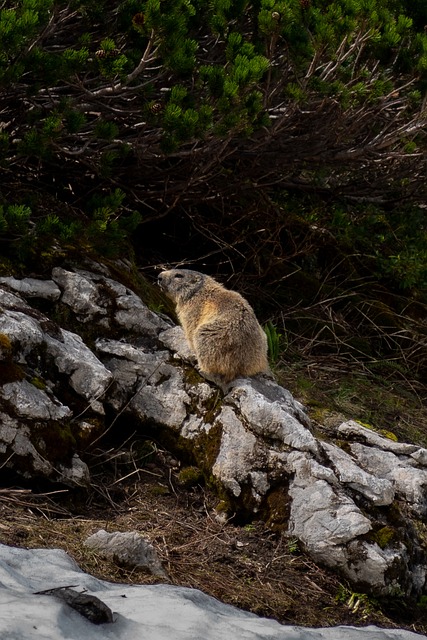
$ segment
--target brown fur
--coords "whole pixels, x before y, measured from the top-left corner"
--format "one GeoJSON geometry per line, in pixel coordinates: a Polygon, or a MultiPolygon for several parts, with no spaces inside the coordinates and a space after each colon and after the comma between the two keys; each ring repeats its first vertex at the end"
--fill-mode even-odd
{"type": "Polygon", "coordinates": [[[249,303],[238,293],[227,289],[209,276],[195,271],[183,269],[173,269],[161,273],[158,278],[159,285],[175,304],[178,317],[188,341],[195,354],[201,371],[225,383],[230,382],[238,377],[246,377],[269,372],[267,356],[267,339],[249,303]]]}

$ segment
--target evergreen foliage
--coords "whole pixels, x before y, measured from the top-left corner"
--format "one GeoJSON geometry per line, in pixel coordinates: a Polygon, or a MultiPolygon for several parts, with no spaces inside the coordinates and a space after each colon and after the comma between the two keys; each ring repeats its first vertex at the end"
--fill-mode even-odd
{"type": "Polygon", "coordinates": [[[88,205],[88,215],[77,214],[71,209],[61,215],[46,211],[42,213],[39,204],[34,212],[29,206],[21,204],[0,205],[0,242],[4,253],[29,265],[41,257],[47,260],[47,267],[58,252],[63,256],[67,249],[78,247],[82,251],[114,257],[125,251],[129,251],[128,238],[141,222],[141,216],[137,211],[125,212],[122,205],[125,195],[119,188],[107,195],[94,198],[88,205]]]}
{"type": "MultiPolygon", "coordinates": [[[[311,193],[340,202],[321,222],[343,242],[354,242],[375,257],[375,268],[407,288],[425,285],[425,210],[420,208],[427,195],[426,112],[427,56],[426,12],[423,2],[404,0],[236,0],[141,0],[107,1],[14,0],[0,5],[0,170],[2,174],[2,235],[16,244],[19,234],[35,241],[41,233],[98,245],[122,247],[121,240],[136,225],[176,210],[189,211],[194,225],[209,235],[223,236],[230,246],[243,241],[249,248],[249,238],[259,227],[259,208],[264,208],[271,244],[284,224],[282,192],[311,193]],[[91,208],[85,193],[107,198],[118,192],[125,194],[119,205],[91,208]],[[372,207],[384,230],[370,236],[372,207]],[[50,211],[43,197],[45,193],[65,207],[50,211]],[[16,207],[24,207],[27,217],[19,218],[16,207]],[[376,237],[379,247],[367,246],[376,237]]],[[[260,270],[271,267],[271,253],[256,255],[260,270]]]]}
{"type": "MultiPolygon", "coordinates": [[[[320,0],[262,0],[254,3],[223,0],[129,0],[111,3],[102,0],[65,5],[51,0],[20,0],[0,9],[0,82],[3,92],[3,113],[11,115],[12,104],[18,112],[10,121],[5,117],[2,129],[3,160],[20,164],[29,156],[67,161],[71,158],[91,163],[91,170],[99,171],[107,142],[117,149],[128,143],[144,165],[143,156],[168,155],[184,146],[188,153],[196,147],[202,157],[210,152],[209,142],[226,140],[227,154],[237,153],[238,141],[256,131],[263,149],[274,143],[275,153],[285,165],[310,161],[332,164],[328,173],[337,176],[337,154],[341,163],[351,155],[368,161],[371,155],[402,148],[403,138],[410,155],[416,152],[418,139],[422,137],[423,101],[427,72],[427,37],[422,28],[416,29],[403,0],[337,0],[331,3],[320,0]],[[313,128],[320,121],[323,139],[311,136],[312,151],[283,149],[301,139],[305,144],[304,127],[313,128]]],[[[252,147],[245,142],[246,153],[252,147]]]]}

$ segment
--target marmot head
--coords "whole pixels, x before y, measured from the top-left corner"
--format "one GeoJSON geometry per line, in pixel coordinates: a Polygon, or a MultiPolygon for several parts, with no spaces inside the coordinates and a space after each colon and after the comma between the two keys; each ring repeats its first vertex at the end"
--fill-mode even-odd
{"type": "Polygon", "coordinates": [[[185,269],[172,269],[160,273],[158,277],[158,283],[160,287],[175,303],[187,301],[202,288],[206,280],[207,276],[199,272],[185,269]]]}

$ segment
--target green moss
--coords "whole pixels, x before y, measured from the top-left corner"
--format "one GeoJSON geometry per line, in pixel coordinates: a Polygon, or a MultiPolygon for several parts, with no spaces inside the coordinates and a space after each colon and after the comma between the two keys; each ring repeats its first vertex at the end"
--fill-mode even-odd
{"type": "Polygon", "coordinates": [[[200,383],[205,381],[204,379],[197,370],[196,368],[192,367],[185,367],[184,372],[183,370],[184,378],[184,382],[188,384],[195,385],[200,384],[200,383]]]}
{"type": "Polygon", "coordinates": [[[195,448],[196,456],[198,463],[201,468],[210,472],[218,456],[220,448],[223,428],[221,424],[217,421],[214,426],[210,429],[208,433],[203,433],[197,440],[195,448]]]}
{"type": "Polygon", "coordinates": [[[216,393],[212,395],[204,402],[203,406],[205,410],[203,416],[203,420],[205,424],[213,424],[221,408],[222,404],[223,397],[223,393],[218,389],[216,393]]]}
{"type": "Polygon", "coordinates": [[[396,537],[396,532],[391,526],[385,526],[380,529],[376,531],[371,533],[370,537],[372,541],[377,543],[381,549],[385,549],[396,537]]]}
{"type": "Polygon", "coordinates": [[[361,420],[355,420],[356,422],[362,426],[363,426],[368,429],[373,431],[375,430],[373,426],[370,424],[366,422],[362,422],[361,420]]]}
{"type": "Polygon", "coordinates": [[[178,475],[178,481],[181,486],[185,488],[190,488],[204,483],[204,477],[202,471],[198,467],[194,466],[189,466],[181,470],[178,475]]]}
{"type": "Polygon", "coordinates": [[[32,379],[31,377],[30,383],[38,389],[43,390],[45,390],[47,386],[44,380],[36,376],[35,375],[32,379]]]}
{"type": "Polygon", "coordinates": [[[215,510],[218,514],[228,514],[230,510],[230,502],[225,499],[223,499],[216,505],[215,510]]]}
{"type": "Polygon", "coordinates": [[[397,442],[398,440],[397,436],[392,432],[384,429],[381,429],[379,432],[381,435],[393,441],[397,442]]]}

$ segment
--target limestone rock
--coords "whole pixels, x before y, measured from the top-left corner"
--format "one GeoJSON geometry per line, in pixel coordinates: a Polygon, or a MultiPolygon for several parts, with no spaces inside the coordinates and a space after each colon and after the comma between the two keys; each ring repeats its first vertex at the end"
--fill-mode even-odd
{"type": "Polygon", "coordinates": [[[373,474],[374,473],[379,477],[393,483],[397,494],[406,499],[416,514],[423,515],[427,514],[427,497],[426,493],[427,483],[427,470],[414,467],[412,459],[402,456],[397,456],[393,453],[389,451],[384,451],[357,443],[351,443],[351,450],[361,467],[373,474]]]}
{"type": "Polygon", "coordinates": [[[59,372],[70,376],[71,385],[77,393],[88,399],[93,399],[102,394],[111,382],[112,375],[101,363],[78,335],[56,326],[46,316],[27,307],[19,297],[15,296],[11,297],[0,287],[0,307],[3,307],[3,312],[0,316],[0,331],[10,340],[17,355],[17,361],[23,364],[27,363],[28,357],[34,352],[42,367],[41,357],[42,352],[47,358],[52,358],[55,366],[59,372]]]}
{"type": "Polygon", "coordinates": [[[378,506],[388,505],[392,503],[395,494],[394,485],[391,481],[384,478],[378,478],[372,473],[368,473],[361,468],[355,461],[338,446],[324,442],[322,447],[334,468],[340,482],[359,492],[378,506]]]}
{"type": "Polygon", "coordinates": [[[59,465],[60,474],[59,479],[66,484],[78,486],[89,486],[91,481],[89,469],[86,463],[81,460],[79,456],[76,453],[72,455],[71,464],[66,465],[62,464],[59,465]]]}
{"type": "Polygon", "coordinates": [[[53,466],[37,450],[31,441],[31,437],[30,430],[28,426],[19,422],[4,412],[0,412],[0,451],[2,462],[6,467],[11,466],[13,460],[13,467],[28,477],[32,473],[50,477],[53,471],[53,466]],[[24,463],[21,470],[20,460],[23,459],[24,463]]]}
{"type": "Polygon", "coordinates": [[[15,277],[0,277],[0,283],[21,294],[25,297],[36,298],[40,298],[52,301],[58,300],[62,292],[52,280],[42,280],[31,278],[16,279],[15,277]]]}
{"type": "MultiPolygon", "coordinates": [[[[0,410],[0,456],[4,460],[3,465],[19,472],[25,477],[31,477],[35,475],[44,476],[56,481],[60,481],[72,485],[87,485],[90,481],[88,466],[81,460],[77,454],[72,454],[70,447],[66,445],[65,456],[63,451],[55,452],[46,443],[43,438],[47,430],[51,431],[50,438],[59,427],[51,423],[46,425],[39,425],[33,422],[28,424],[13,418],[0,410]]],[[[62,437],[59,431],[58,440],[62,437]]]]}
{"type": "Polygon", "coordinates": [[[289,463],[295,475],[291,482],[289,493],[292,498],[289,532],[302,540],[307,548],[316,553],[317,559],[325,560],[336,547],[346,543],[360,535],[368,533],[371,529],[371,523],[361,512],[354,503],[341,489],[338,485],[333,486],[329,481],[327,470],[323,471],[319,465],[311,460],[307,454],[301,453],[296,453],[289,457],[289,463]]]}
{"type": "MultiPolygon", "coordinates": [[[[290,391],[279,385],[271,378],[261,376],[250,379],[250,386],[257,391],[271,403],[277,403],[284,410],[291,415],[308,428],[310,428],[310,420],[303,405],[293,397],[290,391]]],[[[236,380],[230,384],[231,389],[241,385],[241,380],[236,380]]]]}
{"type": "MultiPolygon", "coordinates": [[[[132,412],[143,422],[151,420],[176,429],[180,429],[187,415],[190,398],[185,388],[182,372],[168,363],[169,355],[167,351],[149,352],[115,341],[97,340],[97,350],[102,353],[107,364],[114,377],[119,395],[119,402],[114,403],[115,408],[120,408],[125,404],[127,412],[132,412]]],[[[110,398],[110,402],[114,402],[114,398],[110,398]]]]}
{"type": "Polygon", "coordinates": [[[121,284],[103,275],[93,273],[82,270],[68,271],[61,268],[54,268],[52,274],[52,278],[60,287],[62,291],[61,301],[69,307],[76,313],[79,320],[84,323],[96,321],[103,326],[110,327],[113,323],[135,334],[153,337],[169,326],[166,322],[148,308],[136,294],[121,284]]]}
{"type": "Polygon", "coordinates": [[[356,463],[372,477],[376,477],[380,482],[386,482],[393,486],[397,494],[407,500],[414,512],[422,516],[427,513],[427,498],[426,494],[427,482],[427,469],[423,468],[427,459],[427,450],[416,445],[397,442],[382,436],[352,420],[340,425],[338,433],[350,439],[349,447],[356,463]],[[357,436],[358,442],[350,442],[357,436]]]}
{"type": "Polygon", "coordinates": [[[295,475],[290,484],[289,494],[292,499],[289,523],[289,533],[297,537],[303,544],[305,548],[316,561],[339,568],[343,574],[353,582],[380,594],[386,594],[397,588],[407,587],[408,595],[414,587],[411,577],[411,567],[406,563],[407,549],[402,545],[395,549],[381,549],[377,543],[359,539],[373,529],[370,521],[336,482],[331,483],[329,474],[311,460],[307,454],[297,452],[288,457],[295,475]],[[400,581],[395,581],[390,575],[392,567],[396,570],[399,565],[400,581]]]}
{"type": "Polygon", "coordinates": [[[3,463],[28,477],[35,473],[70,484],[87,484],[89,480],[88,468],[73,449],[73,438],[69,424],[74,411],[57,396],[63,392],[56,377],[58,372],[68,377],[66,384],[84,398],[92,402],[107,388],[113,375],[105,368],[77,335],[59,328],[43,314],[31,308],[17,295],[13,294],[0,287],[0,332],[11,345],[11,349],[3,355],[3,383],[0,387],[0,409],[3,419],[0,429],[0,447],[3,463]],[[22,379],[26,373],[28,379],[22,379]]]}
{"type": "Polygon", "coordinates": [[[88,347],[84,343],[80,336],[69,331],[61,329],[60,340],[45,334],[44,340],[48,354],[54,359],[54,362],[60,373],[70,376],[70,384],[75,391],[80,395],[89,400],[97,400],[106,390],[112,380],[112,374],[98,359],[88,347]]]}
{"type": "Polygon", "coordinates": [[[182,374],[170,365],[165,364],[158,371],[156,376],[145,386],[141,386],[131,401],[130,408],[141,421],[154,421],[161,425],[167,426],[179,431],[185,420],[190,406],[190,398],[185,388],[183,380],[182,374]],[[160,378],[164,375],[164,379],[160,378]]]}
{"type": "MultiPolygon", "coordinates": [[[[230,490],[235,497],[239,497],[242,490],[242,483],[248,483],[249,475],[262,462],[258,459],[257,444],[257,439],[251,432],[247,430],[233,412],[230,407],[224,407],[216,420],[223,426],[220,449],[212,470],[214,476],[219,479],[222,484],[230,490]]],[[[269,486],[267,481],[264,488],[264,495],[269,486]]],[[[256,494],[259,499],[259,494],[256,494]]]]}
{"type": "MultiPolygon", "coordinates": [[[[0,333],[6,336],[12,344],[16,353],[16,359],[18,363],[26,363],[26,356],[43,343],[44,333],[38,321],[24,312],[5,308],[5,299],[8,297],[4,295],[4,290],[0,289],[0,308],[3,307],[3,311],[0,315],[0,333]]],[[[21,302],[18,298],[17,303],[18,308],[23,308],[19,306],[21,302]]]]}
{"type": "Polygon", "coordinates": [[[294,415],[294,407],[287,402],[282,402],[277,400],[271,401],[269,397],[258,390],[252,381],[240,379],[234,382],[232,391],[226,399],[229,404],[234,405],[253,431],[262,437],[275,440],[282,445],[301,450],[307,450],[317,454],[318,448],[316,440],[308,429],[302,425],[294,415]]]}
{"type": "Polygon", "coordinates": [[[195,363],[196,359],[185,337],[184,332],[180,326],[174,326],[162,331],[159,335],[159,341],[178,357],[189,362],[195,363]]]}
{"type": "Polygon", "coordinates": [[[137,295],[127,290],[126,294],[119,296],[116,300],[117,310],[114,316],[116,323],[124,329],[140,335],[149,336],[157,336],[161,330],[165,329],[169,326],[164,320],[150,310],[141,300],[137,295]]]}
{"type": "Polygon", "coordinates": [[[31,418],[37,420],[58,420],[71,417],[72,413],[69,407],[63,405],[55,399],[51,399],[45,391],[36,387],[25,380],[5,384],[0,389],[0,398],[7,400],[9,404],[13,406],[15,415],[26,418],[31,418]]]}
{"type": "Polygon", "coordinates": [[[89,279],[78,273],[67,271],[59,267],[52,270],[52,279],[60,286],[62,293],[61,301],[72,309],[78,315],[83,322],[88,322],[98,315],[106,315],[106,310],[99,304],[100,298],[96,285],[89,279]]]}
{"type": "Polygon", "coordinates": [[[338,429],[338,433],[348,438],[357,438],[358,441],[385,451],[390,451],[396,454],[410,455],[419,450],[421,448],[416,445],[398,442],[385,437],[366,427],[353,420],[351,420],[341,424],[338,429]]]}
{"type": "Polygon", "coordinates": [[[164,570],[155,548],[136,531],[128,532],[115,532],[109,533],[101,529],[87,538],[84,543],[84,545],[96,551],[102,556],[114,559],[116,561],[129,567],[145,568],[155,575],[160,577],[167,578],[167,574],[164,570]]]}

